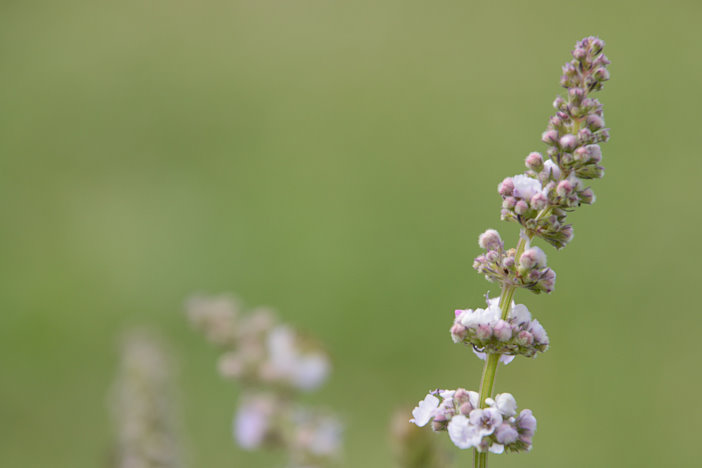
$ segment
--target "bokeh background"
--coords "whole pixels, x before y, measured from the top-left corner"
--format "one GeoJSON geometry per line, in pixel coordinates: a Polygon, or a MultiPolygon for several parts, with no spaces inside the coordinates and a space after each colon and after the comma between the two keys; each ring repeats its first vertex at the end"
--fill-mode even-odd
{"type": "MultiPolygon", "coordinates": [[[[516,242],[518,226],[500,222],[496,184],[505,176],[521,172],[527,152],[543,149],[540,138],[559,87],[560,68],[575,41],[593,33],[606,40],[612,79],[600,95],[613,139],[604,146],[606,178],[593,184],[599,202],[572,215],[576,239],[561,253],[545,248],[559,279],[551,297],[517,293],[547,327],[553,348],[535,360],[519,360],[498,372],[496,390],[513,392],[521,406],[532,408],[540,421],[532,453],[490,458],[494,467],[699,466],[700,374],[699,250],[700,206],[701,3],[697,2],[630,2],[318,1],[4,1],[0,5],[0,418],[0,465],[10,468],[107,466],[113,436],[105,398],[117,366],[117,340],[124,329],[143,324],[158,329],[169,342],[179,367],[180,394],[191,467],[275,466],[278,458],[240,452],[229,435],[237,389],[215,373],[216,351],[188,328],[182,301],[193,292],[236,292],[248,305],[274,305],[285,319],[321,338],[335,357],[332,380],[308,401],[337,408],[348,425],[344,467],[387,467],[392,463],[387,434],[392,409],[417,402],[430,387],[478,386],[481,364],[468,350],[452,343],[447,333],[455,308],[477,306],[487,290],[498,291],[471,270],[479,232],[497,226],[508,242],[516,242]]],[[[461,466],[471,466],[471,452],[458,453],[461,466]]]]}

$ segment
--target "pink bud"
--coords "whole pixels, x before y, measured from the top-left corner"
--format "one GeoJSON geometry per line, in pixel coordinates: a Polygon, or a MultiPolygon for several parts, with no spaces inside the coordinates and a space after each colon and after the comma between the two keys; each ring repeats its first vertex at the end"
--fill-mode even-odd
{"type": "Polygon", "coordinates": [[[450,331],[453,341],[457,343],[464,340],[467,334],[467,328],[461,324],[457,323],[452,326],[450,331]]]}
{"type": "Polygon", "coordinates": [[[556,189],[557,194],[562,197],[566,197],[572,193],[574,188],[573,187],[570,181],[566,180],[562,180],[558,185],[556,189]]]}
{"type": "Polygon", "coordinates": [[[525,163],[526,167],[533,170],[537,172],[541,171],[543,167],[543,158],[541,154],[537,152],[531,152],[526,158],[525,163]]]}
{"type": "Polygon", "coordinates": [[[492,330],[490,326],[485,324],[482,324],[477,327],[476,332],[476,337],[481,340],[485,340],[489,339],[492,335],[492,330]]]}
{"type": "Polygon", "coordinates": [[[509,209],[513,209],[517,201],[516,198],[510,196],[508,197],[507,197],[503,200],[502,207],[509,210],[509,209]]]}
{"type": "Polygon", "coordinates": [[[503,245],[503,242],[497,230],[492,229],[488,229],[483,233],[479,237],[479,246],[484,249],[492,251],[502,249],[503,245]]]}
{"type": "Polygon", "coordinates": [[[553,145],[557,143],[558,139],[558,132],[554,130],[549,130],[542,133],[542,141],[545,143],[553,145]]]}
{"type": "Polygon", "coordinates": [[[525,330],[522,330],[517,336],[517,341],[520,345],[524,346],[528,346],[532,344],[533,342],[533,335],[529,332],[525,330]]]}
{"type": "Polygon", "coordinates": [[[514,183],[512,177],[506,177],[498,186],[498,193],[503,197],[511,195],[514,189],[514,183]]]}
{"type": "Polygon", "coordinates": [[[577,142],[576,138],[575,136],[571,134],[567,134],[562,137],[559,141],[559,143],[560,147],[567,151],[574,149],[577,142]]]}
{"type": "Polygon", "coordinates": [[[526,214],[529,208],[526,202],[522,200],[519,200],[514,206],[514,210],[517,214],[522,215],[526,214]]]}
{"type": "Polygon", "coordinates": [[[503,320],[499,320],[493,329],[493,333],[497,339],[504,342],[509,340],[512,336],[512,329],[509,323],[503,320]]]}
{"type": "Polygon", "coordinates": [[[588,126],[594,131],[604,127],[604,120],[599,115],[595,114],[589,114],[586,120],[588,126]]]}
{"type": "Polygon", "coordinates": [[[543,193],[539,192],[532,197],[530,201],[530,204],[534,210],[541,210],[545,208],[548,204],[548,199],[543,193]]]}

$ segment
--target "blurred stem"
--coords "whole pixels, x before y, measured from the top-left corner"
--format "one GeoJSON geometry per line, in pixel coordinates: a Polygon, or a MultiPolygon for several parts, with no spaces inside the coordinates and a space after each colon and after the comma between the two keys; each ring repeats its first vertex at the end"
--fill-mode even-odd
{"type": "MultiPolygon", "coordinates": [[[[487,354],[483,370],[480,387],[479,402],[481,409],[486,407],[485,399],[491,397],[498,365],[501,354],[487,354]]],[[[499,302],[499,306],[501,309],[501,318],[506,321],[516,289],[514,285],[503,284],[499,302]]],[[[515,259],[515,263],[518,264],[519,260],[525,249],[527,244],[531,237],[522,230],[516,249],[515,259]]],[[[487,468],[487,452],[481,453],[474,449],[474,468],[487,468]]]]}

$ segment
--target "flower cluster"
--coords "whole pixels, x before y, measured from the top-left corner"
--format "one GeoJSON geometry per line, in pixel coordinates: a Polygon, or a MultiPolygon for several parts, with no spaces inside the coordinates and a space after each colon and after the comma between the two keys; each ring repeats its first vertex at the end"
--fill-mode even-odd
{"type": "Polygon", "coordinates": [[[545,330],[538,320],[532,319],[529,310],[525,305],[512,303],[506,319],[502,319],[502,311],[498,304],[499,298],[489,299],[487,308],[456,310],[454,323],[450,330],[452,339],[456,343],[461,342],[472,346],[474,351],[483,359],[485,353],[492,354],[502,354],[503,362],[507,363],[512,360],[507,357],[522,355],[533,358],[537,352],[545,352],[549,346],[549,340],[545,330]]]}
{"type": "Polygon", "coordinates": [[[248,314],[242,314],[238,303],[229,297],[223,296],[212,298],[194,297],[187,303],[188,315],[193,326],[202,330],[208,339],[226,350],[219,360],[219,372],[224,377],[239,380],[247,384],[259,384],[272,385],[306,391],[315,389],[324,383],[329,374],[330,368],[329,358],[319,345],[312,340],[301,335],[289,326],[279,322],[272,310],[265,308],[256,308],[248,314]]]}
{"type": "Polygon", "coordinates": [[[561,83],[568,90],[566,99],[559,96],[553,103],[557,113],[550,118],[547,129],[542,136],[542,141],[549,146],[545,160],[542,154],[535,152],[529,154],[525,161],[527,173],[504,179],[498,186],[498,191],[503,200],[502,219],[515,221],[521,224],[529,236],[539,236],[557,248],[563,248],[573,237],[572,225],[566,224],[566,213],[582,204],[592,204],[595,200],[594,192],[582,181],[586,179],[601,178],[604,174],[604,169],[600,164],[602,155],[599,143],[609,141],[609,130],[604,127],[603,108],[599,100],[587,96],[590,92],[600,90],[609,76],[606,67],[610,62],[602,52],[605,43],[596,37],[588,37],[577,43],[572,53],[573,59],[564,65],[561,83]]]}
{"type": "Polygon", "coordinates": [[[258,308],[244,314],[239,303],[229,296],[214,297],[195,297],[187,302],[187,314],[194,327],[200,329],[209,340],[224,349],[218,364],[220,374],[226,378],[237,380],[245,389],[235,416],[233,426],[234,438],[241,447],[247,450],[281,447],[289,454],[291,467],[316,468],[326,466],[340,454],[342,425],[330,412],[303,407],[295,402],[296,393],[312,391],[323,384],[330,372],[330,359],[319,344],[278,320],[274,312],[266,308],[258,308]]]}
{"type": "Polygon", "coordinates": [[[479,236],[479,246],[487,251],[474,260],[473,268],[483,275],[490,281],[525,288],[537,293],[544,292],[549,293],[555,288],[556,273],[546,265],[546,254],[538,246],[528,247],[521,255],[517,263],[516,258],[516,249],[505,250],[502,240],[498,232],[493,229],[489,229],[479,236]]]}
{"type": "Polygon", "coordinates": [[[413,419],[409,421],[421,427],[431,422],[434,431],[447,431],[452,442],[460,449],[476,448],[480,452],[489,452],[499,454],[505,451],[527,451],[531,449],[533,436],[536,430],[536,420],[529,409],[524,409],[518,415],[516,401],[510,393],[499,394],[486,400],[488,407],[480,408],[478,393],[460,388],[456,390],[436,390],[429,393],[412,411],[413,419]]]}
{"type": "Polygon", "coordinates": [[[324,466],[328,460],[337,456],[341,449],[342,426],[334,416],[326,412],[293,405],[279,394],[268,392],[246,393],[241,399],[233,424],[233,432],[235,439],[242,448],[250,450],[266,447],[275,448],[282,445],[288,449],[292,467],[309,467],[324,466]]]}

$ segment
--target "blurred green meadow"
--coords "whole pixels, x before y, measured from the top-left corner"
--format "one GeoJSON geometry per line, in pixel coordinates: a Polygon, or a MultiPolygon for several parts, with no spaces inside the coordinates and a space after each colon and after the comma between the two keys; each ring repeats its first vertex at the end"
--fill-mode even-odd
{"type": "MultiPolygon", "coordinates": [[[[0,465],[9,468],[83,468],[109,466],[113,437],[106,396],[116,370],[120,333],[137,324],[157,329],[170,344],[176,360],[188,461],[194,468],[277,466],[279,457],[241,452],[232,441],[230,427],[238,390],[216,374],[216,351],[187,326],[182,302],[193,292],[236,292],[248,305],[271,304],[283,318],[325,341],[335,360],[331,381],[307,400],[339,410],[347,425],[344,467],[391,467],[388,429],[393,409],[414,404],[431,388],[477,387],[482,365],[467,348],[452,344],[448,332],[454,309],[480,305],[486,291],[499,292],[471,270],[479,234],[487,227],[499,228],[507,243],[516,243],[518,226],[500,222],[496,185],[503,177],[521,172],[527,152],[545,149],[539,138],[550,116],[562,65],[576,40],[593,33],[606,40],[612,78],[600,96],[613,139],[603,147],[606,178],[592,184],[599,201],[574,213],[575,240],[561,252],[544,247],[559,280],[551,296],[517,295],[549,330],[552,349],[535,360],[520,359],[498,372],[496,391],[510,391],[539,418],[532,453],[490,457],[493,467],[698,467],[702,385],[699,299],[700,153],[699,133],[702,72],[702,5],[698,2],[595,2],[241,1],[2,1],[0,7],[0,465]]],[[[472,452],[455,450],[460,466],[472,466],[472,452]]]]}

